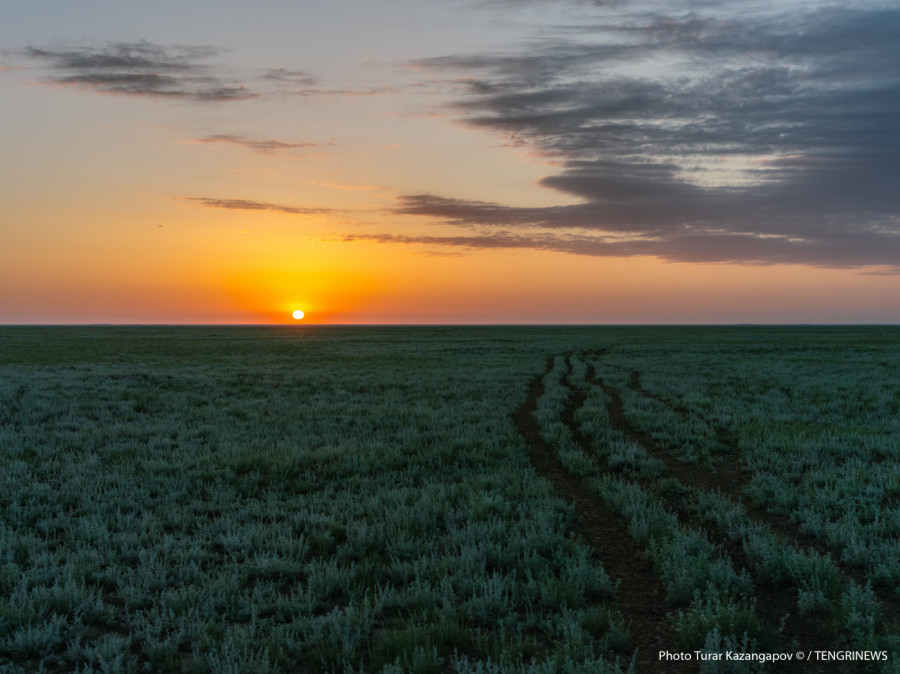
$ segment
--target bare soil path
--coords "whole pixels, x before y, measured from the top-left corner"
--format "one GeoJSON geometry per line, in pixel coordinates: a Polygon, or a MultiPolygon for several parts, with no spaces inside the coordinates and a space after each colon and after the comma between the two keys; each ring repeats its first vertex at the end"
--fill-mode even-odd
{"type": "MultiPolygon", "coordinates": [[[[515,414],[514,421],[519,432],[529,446],[531,460],[537,472],[551,482],[561,497],[573,503],[576,516],[573,528],[582,541],[591,548],[593,556],[603,567],[612,580],[620,582],[616,593],[618,604],[629,631],[631,641],[636,648],[635,663],[637,672],[661,671],[658,656],[659,650],[675,650],[675,637],[665,611],[665,589],[650,563],[630,536],[622,519],[605,505],[582,480],[568,473],[552,450],[542,438],[534,414],[538,400],[544,392],[543,380],[539,378],[530,386],[526,400],[515,414]]],[[[670,662],[664,664],[667,672],[692,672],[689,663],[670,662]]],[[[552,358],[548,363],[548,371],[552,366],[552,358]]]]}
{"type": "MultiPolygon", "coordinates": [[[[754,578],[754,594],[757,616],[774,628],[782,627],[780,649],[786,652],[809,645],[821,648],[837,642],[837,635],[820,622],[810,617],[798,615],[794,592],[757,582],[754,578]]],[[[635,478],[631,480],[656,496],[668,510],[676,514],[680,522],[705,531],[710,539],[728,554],[737,570],[744,568],[751,577],[755,577],[754,566],[747,557],[740,543],[731,539],[723,532],[713,531],[690,510],[685,500],[655,488],[653,478],[635,478]]],[[[648,447],[646,443],[654,443],[648,435],[630,427],[624,419],[621,400],[614,388],[602,386],[610,400],[608,411],[615,425],[626,437],[642,446],[648,454],[664,461],[671,476],[675,472],[669,466],[673,459],[654,445],[648,447]]],[[[583,403],[586,396],[583,392],[573,388],[572,403],[560,418],[569,426],[574,438],[584,453],[601,465],[589,439],[578,429],[573,413],[583,403]]],[[[704,479],[694,479],[698,475],[684,470],[692,467],[676,463],[678,481],[687,486],[702,484],[705,489],[721,488],[721,482],[702,474],[704,479]]],[[[826,672],[826,667],[806,662],[804,672],[826,672]]],[[[593,366],[589,366],[586,378],[589,384],[597,381],[593,366]]],[[[741,485],[741,476],[734,471],[727,482],[741,485]]],[[[782,667],[773,666],[770,671],[787,671],[791,668],[784,663],[782,667]]],[[[841,672],[840,665],[836,670],[833,666],[827,671],[841,672]]]]}
{"type": "MultiPolygon", "coordinates": [[[[854,580],[859,586],[865,586],[868,580],[864,570],[842,563],[840,556],[815,537],[801,530],[800,525],[781,515],[773,513],[748,501],[742,494],[744,488],[750,481],[750,474],[740,466],[740,452],[725,430],[716,426],[715,431],[725,451],[714,472],[700,466],[682,463],[672,455],[669,449],[661,446],[647,433],[631,426],[625,415],[623,402],[618,391],[599,380],[591,367],[588,372],[600,386],[609,398],[608,411],[613,424],[627,438],[640,445],[651,456],[663,462],[669,475],[689,487],[723,492],[728,498],[743,505],[749,518],[764,524],[775,533],[802,549],[811,548],[821,555],[830,557],[843,575],[854,580]]],[[[885,619],[891,624],[900,624],[900,597],[890,589],[872,584],[872,589],[881,604],[885,619]]],[[[682,417],[693,414],[709,425],[713,425],[710,420],[688,409],[669,402],[648,392],[640,385],[640,374],[632,369],[629,380],[629,387],[640,394],[668,406],[682,417]]]]}

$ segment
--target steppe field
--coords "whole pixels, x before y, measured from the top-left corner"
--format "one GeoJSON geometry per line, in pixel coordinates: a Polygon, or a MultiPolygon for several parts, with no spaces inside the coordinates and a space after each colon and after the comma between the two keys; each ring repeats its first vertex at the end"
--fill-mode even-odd
{"type": "Polygon", "coordinates": [[[0,327],[0,672],[470,672],[477,673],[746,672],[900,672],[900,327],[113,327],[0,327]]]}

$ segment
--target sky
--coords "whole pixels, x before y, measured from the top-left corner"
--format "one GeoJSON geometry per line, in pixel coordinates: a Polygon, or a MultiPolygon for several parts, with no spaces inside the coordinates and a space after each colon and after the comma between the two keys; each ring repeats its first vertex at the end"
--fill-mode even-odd
{"type": "Polygon", "coordinates": [[[508,324],[900,323],[900,7],[895,2],[572,0],[296,0],[115,2],[5,3],[0,45],[0,324],[162,323],[183,324],[508,324]]]}

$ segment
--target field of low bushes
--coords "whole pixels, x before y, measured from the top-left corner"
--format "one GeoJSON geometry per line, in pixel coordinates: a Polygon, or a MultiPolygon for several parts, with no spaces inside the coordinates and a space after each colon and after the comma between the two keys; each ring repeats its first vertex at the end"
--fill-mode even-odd
{"type": "MultiPolygon", "coordinates": [[[[552,673],[649,671],[660,650],[766,652],[850,649],[885,652],[889,660],[861,664],[857,671],[900,671],[900,328],[882,328],[305,327],[301,329],[219,327],[0,327],[0,670],[14,672],[406,672],[552,673]],[[635,553],[646,566],[621,561],[635,553]]],[[[667,671],[756,671],[765,664],[675,663],[667,671]]]]}

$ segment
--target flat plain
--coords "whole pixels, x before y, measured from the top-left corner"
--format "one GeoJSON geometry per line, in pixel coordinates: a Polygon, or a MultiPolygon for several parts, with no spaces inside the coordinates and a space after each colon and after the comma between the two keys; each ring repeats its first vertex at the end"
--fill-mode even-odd
{"type": "Polygon", "coordinates": [[[587,672],[900,671],[900,327],[128,327],[0,327],[0,670],[12,672],[587,672]],[[776,663],[712,659],[714,654],[814,653],[873,653],[881,659],[776,663]],[[707,659],[661,661],[659,652],[711,654],[707,659]]]}

